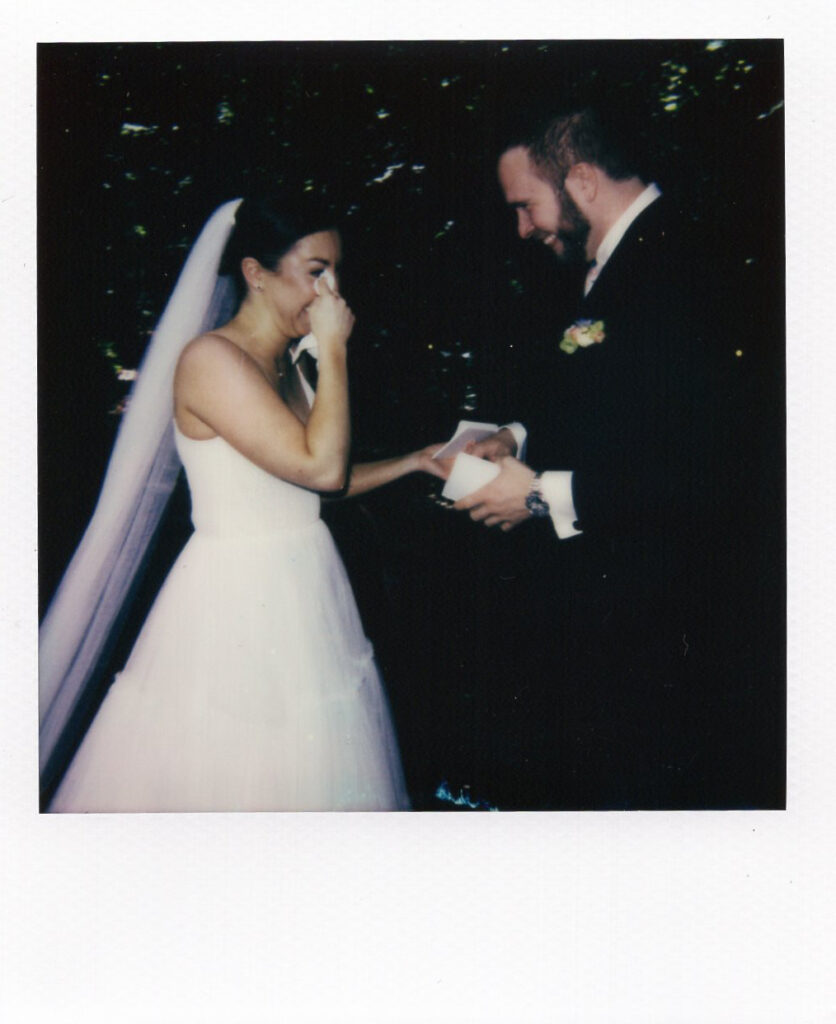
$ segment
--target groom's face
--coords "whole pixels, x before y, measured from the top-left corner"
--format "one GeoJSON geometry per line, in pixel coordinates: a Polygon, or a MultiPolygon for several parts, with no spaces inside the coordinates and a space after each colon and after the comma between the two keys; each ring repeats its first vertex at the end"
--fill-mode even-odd
{"type": "Polygon", "coordinates": [[[520,238],[538,240],[551,249],[560,260],[569,261],[583,257],[586,238],[589,232],[589,223],[564,189],[558,195],[551,184],[539,176],[524,147],[520,146],[506,151],[500,159],[498,167],[499,180],[507,203],[515,209],[517,216],[517,230],[520,238]]]}

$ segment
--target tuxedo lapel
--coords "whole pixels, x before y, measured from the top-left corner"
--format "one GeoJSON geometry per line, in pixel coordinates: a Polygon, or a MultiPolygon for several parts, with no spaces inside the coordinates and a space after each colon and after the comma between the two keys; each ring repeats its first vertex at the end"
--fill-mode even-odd
{"type": "MultiPolygon", "coordinates": [[[[581,316],[597,318],[608,310],[627,304],[635,311],[635,303],[631,298],[637,287],[646,288],[649,283],[646,276],[649,267],[656,263],[666,237],[667,208],[663,198],[655,201],[634,220],[601,270],[587,295],[581,299],[581,316]]],[[[654,274],[653,285],[658,283],[654,274]]]]}
{"type": "Polygon", "coordinates": [[[668,256],[667,212],[663,200],[659,198],[637,217],[609,258],[586,296],[579,296],[576,318],[603,322],[604,340],[568,353],[559,349],[560,335],[555,340],[555,378],[542,451],[535,438],[544,434],[532,431],[533,453],[549,465],[581,471],[587,468],[597,483],[613,470],[610,457],[618,464],[627,438],[642,452],[648,449],[637,424],[648,421],[644,410],[651,408],[658,390],[659,367],[670,362],[665,348],[676,338],[676,301],[667,303],[670,282],[664,277],[668,256]]]}

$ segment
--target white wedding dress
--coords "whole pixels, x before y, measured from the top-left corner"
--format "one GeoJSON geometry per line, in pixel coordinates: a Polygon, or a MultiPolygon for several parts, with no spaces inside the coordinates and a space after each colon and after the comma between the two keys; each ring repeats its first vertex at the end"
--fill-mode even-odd
{"type": "Polygon", "coordinates": [[[197,442],[175,430],[176,443],[190,485],[194,531],[166,579],[123,671],[116,678],[50,805],[50,812],[163,811],[307,811],[408,809],[399,753],[382,684],[341,559],[320,514],[320,496],[267,474],[219,437],[197,442]]]}

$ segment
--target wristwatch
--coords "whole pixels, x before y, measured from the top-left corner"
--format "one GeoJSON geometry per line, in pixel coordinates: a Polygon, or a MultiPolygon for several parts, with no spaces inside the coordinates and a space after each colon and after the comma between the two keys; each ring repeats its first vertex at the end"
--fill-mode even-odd
{"type": "Polygon", "coordinates": [[[550,515],[550,508],[548,503],[544,498],[542,493],[541,474],[536,474],[532,482],[531,488],[525,500],[525,504],[530,514],[534,517],[544,517],[550,515]]]}

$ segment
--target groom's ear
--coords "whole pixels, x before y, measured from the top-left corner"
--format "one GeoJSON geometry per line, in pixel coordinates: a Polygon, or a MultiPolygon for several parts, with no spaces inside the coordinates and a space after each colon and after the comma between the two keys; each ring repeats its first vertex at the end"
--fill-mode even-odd
{"type": "Polygon", "coordinates": [[[580,162],[573,165],[568,174],[565,181],[565,188],[573,200],[581,207],[594,201],[598,193],[600,185],[598,169],[590,162],[580,162]]]}

